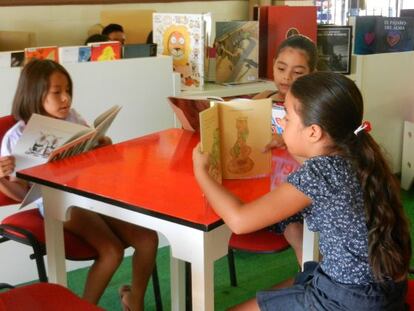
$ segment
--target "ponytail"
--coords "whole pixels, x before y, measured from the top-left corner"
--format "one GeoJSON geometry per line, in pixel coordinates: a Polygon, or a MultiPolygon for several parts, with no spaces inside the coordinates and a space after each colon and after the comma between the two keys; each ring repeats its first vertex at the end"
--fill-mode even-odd
{"type": "Polygon", "coordinates": [[[351,148],[343,146],[345,155],[353,160],[363,190],[364,196],[366,219],[368,231],[368,251],[369,261],[375,278],[379,281],[383,281],[390,277],[394,280],[399,280],[406,276],[409,267],[411,255],[411,245],[408,220],[405,216],[400,196],[400,189],[399,184],[396,178],[392,173],[387,162],[383,156],[379,146],[367,132],[363,131],[353,138],[354,142],[348,144],[351,148]]]}

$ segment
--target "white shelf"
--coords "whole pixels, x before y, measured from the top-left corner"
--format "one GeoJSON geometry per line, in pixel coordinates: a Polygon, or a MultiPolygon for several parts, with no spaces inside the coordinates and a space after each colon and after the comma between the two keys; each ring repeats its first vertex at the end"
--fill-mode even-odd
{"type": "Polygon", "coordinates": [[[203,89],[191,90],[186,90],[181,92],[180,96],[217,96],[221,97],[234,96],[246,95],[251,94],[256,94],[261,92],[265,90],[276,90],[275,86],[273,81],[267,81],[263,80],[258,82],[232,85],[226,85],[211,83],[206,83],[203,89]]]}

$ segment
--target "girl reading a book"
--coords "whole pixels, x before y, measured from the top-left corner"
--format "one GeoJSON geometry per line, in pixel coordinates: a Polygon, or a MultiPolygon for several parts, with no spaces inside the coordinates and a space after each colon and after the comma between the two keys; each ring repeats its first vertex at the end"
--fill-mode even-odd
{"type": "MultiPolygon", "coordinates": [[[[98,255],[91,267],[88,274],[84,290],[83,297],[92,303],[97,304],[114,273],[122,261],[125,247],[132,246],[135,250],[132,259],[132,285],[126,285],[121,288],[121,300],[124,310],[144,310],[144,296],[148,281],[154,268],[158,239],[156,232],[85,210],[74,207],[71,211],[71,219],[63,224],[66,229],[81,237],[97,250],[98,255]]],[[[18,122],[7,132],[3,139],[1,147],[1,155],[5,157],[12,157],[13,150],[32,114],[36,113],[50,117],[86,125],[85,120],[71,107],[72,101],[72,81],[66,69],[56,62],[49,60],[32,60],[22,69],[12,107],[13,115],[18,122]]],[[[13,199],[21,202],[29,189],[29,184],[12,176],[0,179],[1,189],[4,193],[13,199]]],[[[2,175],[11,174],[14,164],[14,159],[8,162],[0,161],[7,164],[2,169],[2,175]]],[[[101,146],[110,143],[110,138],[105,138],[99,142],[101,146]]],[[[40,202],[39,212],[43,214],[43,206],[40,202]]]]}
{"type": "MultiPolygon", "coordinates": [[[[280,135],[280,119],[276,117],[275,111],[282,110],[283,114],[283,107],[286,95],[293,82],[300,77],[315,71],[317,62],[317,50],[315,44],[308,37],[301,35],[293,35],[284,40],[279,46],[275,54],[273,68],[274,81],[277,91],[265,91],[256,95],[253,99],[272,98],[273,104],[273,112],[272,123],[273,133],[272,140],[265,148],[265,150],[284,146],[282,135],[280,135]]],[[[294,250],[299,263],[301,262],[302,255],[303,227],[302,223],[303,219],[300,215],[294,215],[282,221],[274,226],[278,232],[283,232],[284,236],[294,250]]]]}
{"type": "Polygon", "coordinates": [[[208,157],[200,152],[198,145],[193,152],[194,175],[211,205],[233,232],[241,234],[258,230],[299,212],[303,214],[310,230],[320,233],[319,248],[322,255],[321,263],[305,263],[305,271],[298,274],[291,287],[275,289],[258,293],[256,298],[234,308],[236,310],[404,310],[405,292],[411,254],[411,245],[409,228],[399,196],[400,192],[399,186],[377,144],[369,134],[369,124],[363,121],[363,100],[360,92],[353,81],[340,74],[329,72],[316,72],[298,78],[287,93],[285,103],[286,115],[283,121],[283,138],[290,153],[305,159],[300,168],[288,176],[287,181],[267,194],[249,203],[243,203],[208,174],[208,157]]]}

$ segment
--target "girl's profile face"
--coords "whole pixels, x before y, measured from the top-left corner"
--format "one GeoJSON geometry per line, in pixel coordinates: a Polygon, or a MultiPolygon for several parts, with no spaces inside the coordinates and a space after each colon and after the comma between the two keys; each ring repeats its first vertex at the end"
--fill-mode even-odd
{"type": "Polygon", "coordinates": [[[306,149],[307,141],[305,138],[306,128],[302,121],[301,117],[296,111],[295,107],[300,107],[301,104],[289,91],[286,96],[286,100],[284,106],[286,111],[286,115],[281,121],[281,125],[283,129],[282,136],[287,147],[290,153],[296,156],[307,157],[306,149]]]}
{"type": "Polygon", "coordinates": [[[56,71],[50,76],[49,83],[49,87],[43,102],[43,107],[49,117],[50,116],[59,119],[65,119],[69,114],[70,109],[71,105],[71,97],[69,87],[69,82],[67,78],[62,72],[56,71]]]}
{"type": "Polygon", "coordinates": [[[278,91],[280,97],[284,98],[293,82],[299,77],[310,73],[310,69],[308,63],[308,57],[305,51],[295,48],[287,47],[282,49],[279,54],[275,60],[273,67],[274,82],[278,91]]]}

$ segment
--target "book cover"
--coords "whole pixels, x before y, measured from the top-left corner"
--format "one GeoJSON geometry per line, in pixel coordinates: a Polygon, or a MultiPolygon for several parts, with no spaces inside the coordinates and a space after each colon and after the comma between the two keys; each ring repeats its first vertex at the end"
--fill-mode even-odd
{"type": "Polygon", "coordinates": [[[375,46],[375,53],[384,53],[399,52],[410,51],[414,50],[414,17],[381,17],[376,19],[376,27],[375,31],[377,36],[377,40],[375,46]]]}
{"type": "Polygon", "coordinates": [[[118,41],[108,41],[106,42],[102,42],[90,43],[87,45],[91,47],[91,56],[90,60],[93,61],[107,61],[116,60],[121,58],[121,50],[122,46],[120,42],[118,41]]]}
{"type": "Polygon", "coordinates": [[[105,135],[105,133],[120,110],[120,106],[113,106],[96,118],[93,127],[89,127],[82,125],[37,114],[33,114],[29,120],[13,152],[16,159],[16,171],[45,163],[49,161],[73,155],[89,150],[97,145],[98,140],[105,135]]]}
{"type": "Polygon", "coordinates": [[[216,37],[214,45],[216,52],[216,82],[221,83],[237,83],[252,82],[258,80],[259,26],[258,21],[231,21],[227,22],[216,22],[216,37]]]}
{"type": "Polygon", "coordinates": [[[184,129],[192,131],[198,132],[200,128],[199,113],[209,108],[211,100],[205,97],[185,97],[187,98],[179,97],[168,97],[169,104],[184,129]]]}
{"type": "Polygon", "coordinates": [[[209,173],[220,182],[220,175],[224,179],[236,179],[262,176],[266,174],[270,173],[271,161],[271,152],[264,153],[263,148],[271,139],[271,110],[272,104],[270,99],[259,99],[261,100],[215,102],[213,107],[205,110],[200,113],[200,138],[202,151],[208,153],[212,166],[209,173]]]}
{"type": "Polygon", "coordinates": [[[66,46],[64,47],[60,47],[58,48],[59,56],[59,61],[61,64],[70,63],[86,62],[90,60],[91,48],[88,46],[66,46]]]}
{"type": "Polygon", "coordinates": [[[11,67],[20,67],[24,66],[25,56],[25,54],[23,50],[21,51],[12,51],[11,54],[11,67]]]}
{"type": "Polygon", "coordinates": [[[286,113],[284,106],[279,105],[275,103],[273,103],[272,106],[272,133],[278,134],[282,134],[283,130],[282,126],[281,125],[281,120],[285,117],[286,113]]]}
{"type": "Polygon", "coordinates": [[[317,32],[317,46],[319,62],[319,66],[323,66],[324,68],[318,67],[318,70],[327,70],[345,74],[349,74],[351,69],[351,58],[352,50],[351,46],[352,38],[352,26],[342,26],[320,25],[319,24],[317,32]]]}
{"type": "Polygon", "coordinates": [[[24,50],[25,54],[25,61],[26,63],[30,61],[30,60],[34,58],[43,60],[44,59],[49,59],[57,62],[59,61],[58,56],[58,47],[56,46],[49,46],[45,47],[35,47],[27,48],[24,50]]]}
{"type": "Polygon", "coordinates": [[[157,45],[155,44],[150,43],[148,44],[126,44],[122,46],[122,57],[124,58],[128,58],[145,57],[156,56],[157,50],[157,45]]]}
{"type": "Polygon", "coordinates": [[[268,6],[260,9],[260,18],[265,18],[267,15],[267,23],[262,21],[262,27],[267,27],[267,40],[260,40],[260,49],[266,49],[266,65],[265,78],[273,79],[273,60],[277,49],[281,42],[290,36],[300,34],[306,36],[316,43],[317,36],[316,7],[314,6],[268,6]],[[268,13],[262,13],[265,9],[268,13]]]}
{"type": "Polygon", "coordinates": [[[153,13],[153,42],[157,44],[157,55],[170,55],[173,59],[173,67],[174,71],[179,72],[181,76],[181,81],[182,89],[202,88],[204,83],[206,36],[206,29],[205,24],[211,20],[210,14],[187,14],[165,13],[153,13]]]}
{"type": "Polygon", "coordinates": [[[397,52],[410,51],[414,49],[414,17],[400,17],[364,16],[357,16],[355,23],[355,44],[354,53],[363,55],[368,54],[382,53],[397,52]]]}
{"type": "Polygon", "coordinates": [[[0,52],[0,67],[6,68],[15,67],[20,67],[24,65],[24,51],[8,51],[4,52],[0,52]]]}

